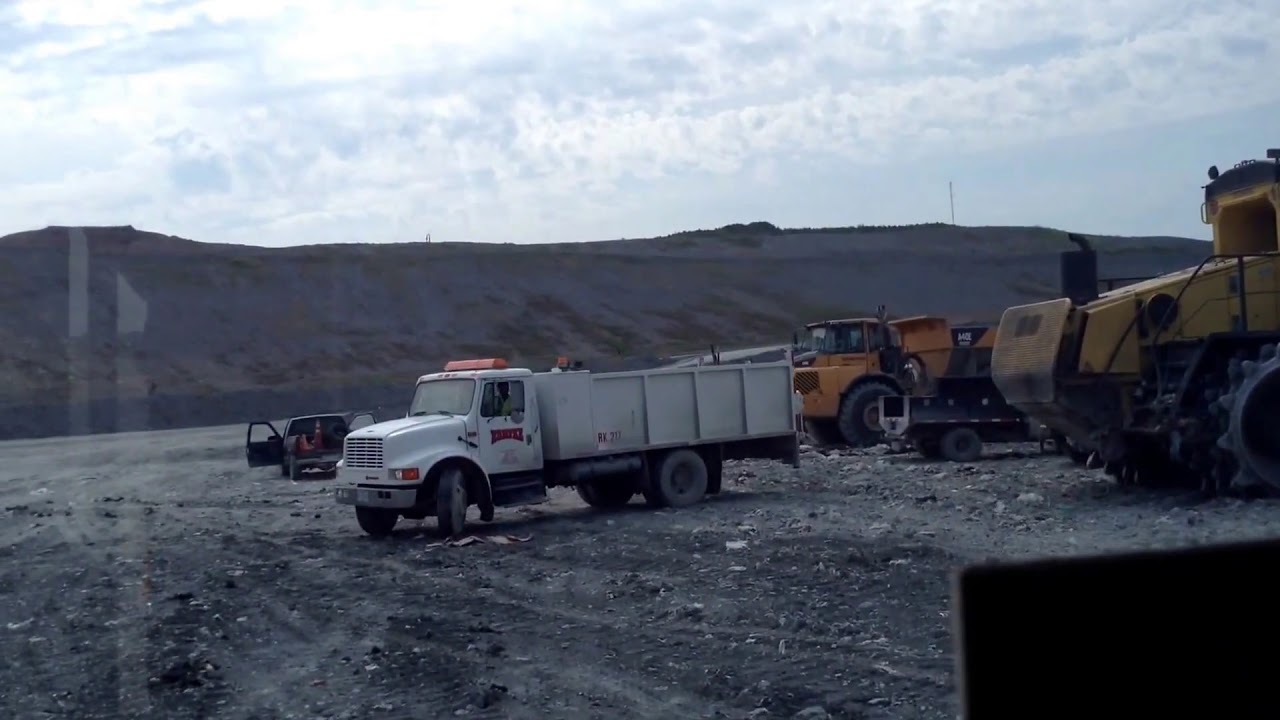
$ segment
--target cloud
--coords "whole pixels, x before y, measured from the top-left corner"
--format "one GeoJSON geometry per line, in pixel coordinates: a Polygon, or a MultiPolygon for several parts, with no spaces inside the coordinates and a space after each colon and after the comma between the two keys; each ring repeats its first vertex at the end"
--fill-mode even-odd
{"type": "MultiPolygon", "coordinates": [[[[281,244],[317,241],[455,239],[523,241],[601,239],[764,218],[806,224],[938,220],[937,206],[913,211],[911,181],[943,183],[979,156],[1066,143],[1085,149],[1102,134],[1147,127],[1204,150],[1200,165],[1234,163],[1225,143],[1179,121],[1247,114],[1260,104],[1279,102],[1280,18],[1263,0],[1200,1],[898,0],[757,2],[718,0],[403,2],[191,0],[30,0],[0,8],[0,158],[0,213],[12,230],[54,223],[126,223],[207,240],[281,244]],[[889,211],[868,185],[886,184],[904,189],[889,211]],[[811,186],[820,175],[848,190],[834,195],[811,186]]],[[[985,210],[991,221],[1055,223],[1064,188],[1087,182],[1118,190],[1136,156],[1086,168],[1069,162],[1045,169],[1044,186],[1059,189],[1029,206],[985,210]]],[[[968,181],[995,196],[1006,168],[968,181]]]]}

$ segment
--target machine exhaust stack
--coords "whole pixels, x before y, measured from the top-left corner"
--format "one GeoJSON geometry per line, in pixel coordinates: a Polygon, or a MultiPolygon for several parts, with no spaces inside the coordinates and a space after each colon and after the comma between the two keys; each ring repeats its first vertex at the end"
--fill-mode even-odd
{"type": "Polygon", "coordinates": [[[1068,233],[1068,238],[1081,249],[1061,253],[1060,262],[1060,275],[1062,294],[1078,306],[1090,302],[1098,297],[1098,266],[1096,252],[1086,237],[1073,233],[1068,233]]]}

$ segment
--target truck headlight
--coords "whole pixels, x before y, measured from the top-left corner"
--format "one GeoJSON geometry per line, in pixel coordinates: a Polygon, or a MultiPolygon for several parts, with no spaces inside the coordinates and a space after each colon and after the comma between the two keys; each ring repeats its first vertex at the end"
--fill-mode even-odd
{"type": "Polygon", "coordinates": [[[395,480],[404,481],[416,481],[420,480],[419,468],[405,468],[401,469],[392,469],[392,475],[395,480]]]}

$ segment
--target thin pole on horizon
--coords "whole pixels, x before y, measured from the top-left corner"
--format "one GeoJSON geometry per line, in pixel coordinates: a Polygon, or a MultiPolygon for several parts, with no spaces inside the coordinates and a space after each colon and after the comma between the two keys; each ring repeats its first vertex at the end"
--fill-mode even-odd
{"type": "Polygon", "coordinates": [[[955,224],[955,211],[954,198],[953,185],[952,181],[948,181],[948,186],[950,205],[951,223],[954,227],[955,224]]]}

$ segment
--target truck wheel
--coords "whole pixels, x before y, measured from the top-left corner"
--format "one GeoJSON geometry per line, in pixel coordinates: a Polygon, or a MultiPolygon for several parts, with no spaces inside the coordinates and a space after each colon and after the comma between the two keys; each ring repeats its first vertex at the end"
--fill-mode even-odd
{"type": "Polygon", "coordinates": [[[925,458],[933,460],[942,458],[942,453],[940,441],[935,437],[929,437],[927,438],[918,438],[913,441],[913,446],[916,452],[925,458]]]}
{"type": "Polygon", "coordinates": [[[439,534],[445,537],[455,537],[462,534],[465,526],[465,516],[468,503],[463,473],[457,468],[447,468],[441,475],[437,491],[436,505],[437,527],[439,534]]]}
{"type": "Polygon", "coordinates": [[[281,477],[290,477],[290,465],[282,460],[280,467],[280,473],[281,477]]]}
{"type": "Polygon", "coordinates": [[[695,451],[688,449],[680,449],[667,454],[662,460],[659,468],[656,485],[656,493],[666,506],[679,508],[691,505],[702,499],[708,487],[708,473],[704,461],[695,451]]]}
{"type": "Polygon", "coordinates": [[[940,447],[942,454],[946,459],[956,462],[972,462],[981,456],[983,443],[977,432],[970,427],[959,427],[947,431],[941,438],[940,447]]]}
{"type": "Polygon", "coordinates": [[[883,396],[899,394],[894,388],[884,382],[872,381],[858,386],[846,394],[840,406],[838,418],[838,429],[845,442],[852,447],[865,447],[879,443],[884,433],[879,424],[878,399],[883,396]]]}
{"type": "Polygon", "coordinates": [[[289,475],[292,480],[296,481],[302,479],[302,471],[296,458],[291,458],[289,464],[289,475]]]}
{"type": "Polygon", "coordinates": [[[398,514],[394,511],[383,508],[363,507],[356,507],[356,516],[359,526],[369,535],[375,537],[385,537],[390,535],[398,521],[398,514]]]}
{"type": "Polygon", "coordinates": [[[590,506],[598,508],[616,508],[626,506],[635,494],[633,489],[624,481],[616,481],[612,482],[593,480],[582,483],[576,486],[576,490],[580,498],[590,506]]]}

